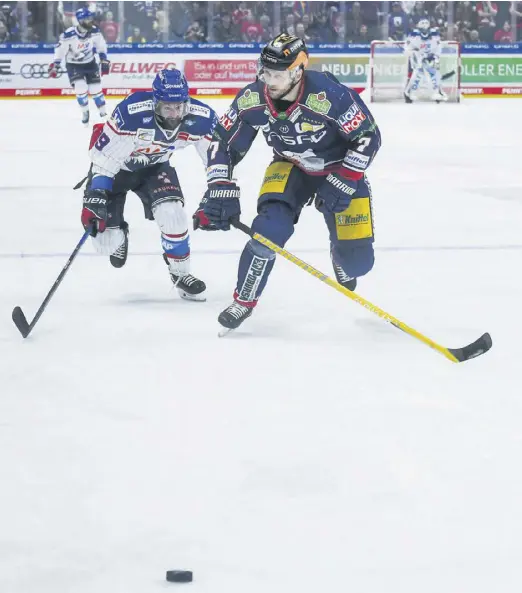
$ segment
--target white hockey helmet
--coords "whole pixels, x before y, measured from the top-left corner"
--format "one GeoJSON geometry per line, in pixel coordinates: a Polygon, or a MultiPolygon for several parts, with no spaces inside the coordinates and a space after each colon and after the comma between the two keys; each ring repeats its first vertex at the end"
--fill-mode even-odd
{"type": "Polygon", "coordinates": [[[417,26],[418,30],[420,31],[421,35],[427,35],[429,31],[430,27],[430,22],[427,18],[423,18],[418,21],[417,26]]]}

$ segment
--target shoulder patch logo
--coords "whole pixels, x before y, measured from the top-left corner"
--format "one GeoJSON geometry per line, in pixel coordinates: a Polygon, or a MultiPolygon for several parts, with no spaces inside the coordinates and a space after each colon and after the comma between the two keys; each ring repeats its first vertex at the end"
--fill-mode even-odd
{"type": "Polygon", "coordinates": [[[118,129],[122,127],[124,123],[119,107],[117,107],[112,114],[110,121],[111,124],[118,129]]]}
{"type": "Polygon", "coordinates": [[[317,94],[312,93],[307,96],[305,104],[308,107],[312,110],[323,115],[327,115],[333,105],[326,97],[326,93],[323,91],[317,94]]]}
{"type": "Polygon", "coordinates": [[[204,117],[209,118],[211,114],[209,108],[197,105],[191,103],[189,107],[189,113],[194,115],[198,115],[204,117]]]}
{"type": "Polygon", "coordinates": [[[130,115],[143,111],[152,110],[153,108],[153,104],[152,100],[147,100],[149,101],[144,101],[128,105],[127,110],[129,114],[130,115]]]}
{"type": "Polygon", "coordinates": [[[339,124],[347,134],[349,134],[354,131],[358,129],[362,123],[366,120],[366,117],[358,105],[354,102],[348,109],[345,113],[342,114],[338,120],[339,124]]]}
{"type": "Polygon", "coordinates": [[[247,89],[243,95],[238,99],[237,104],[239,110],[248,109],[260,104],[260,100],[259,93],[250,91],[252,89],[247,89]]]}
{"type": "Polygon", "coordinates": [[[231,107],[221,116],[219,121],[220,123],[226,131],[230,131],[234,124],[237,120],[238,115],[236,111],[231,107]]]}

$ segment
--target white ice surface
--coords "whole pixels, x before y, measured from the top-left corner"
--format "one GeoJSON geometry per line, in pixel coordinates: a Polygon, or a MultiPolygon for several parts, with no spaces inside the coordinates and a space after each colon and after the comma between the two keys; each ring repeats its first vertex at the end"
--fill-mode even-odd
{"type": "MultiPolygon", "coordinates": [[[[193,271],[208,283],[208,302],[201,304],[182,302],[171,289],[155,224],[144,220],[139,199],[130,194],[126,216],[131,226],[129,261],[120,271],[86,245],[29,339],[23,340],[10,319],[12,307],[19,304],[31,319],[82,233],[79,221],[81,194],[71,188],[87,169],[88,132],[82,128],[74,101],[0,101],[0,286],[0,593],[145,593],[186,589],[196,593],[519,593],[522,588],[522,442],[521,367],[522,237],[521,102],[471,99],[460,105],[376,105],[373,109],[383,134],[383,147],[371,170],[377,225],[376,266],[359,284],[360,294],[445,346],[460,347],[489,330],[495,344],[490,354],[457,366],[282,259],[278,262],[258,309],[240,331],[220,341],[216,316],[231,300],[239,254],[246,238],[238,232],[192,234],[193,271]],[[165,583],[166,569],[191,568],[196,578],[191,586],[165,583]]],[[[330,275],[326,232],[321,216],[308,208],[287,248],[330,275]]],[[[260,138],[238,169],[246,223],[253,219],[257,191],[271,154],[260,138]]],[[[196,208],[204,187],[203,169],[195,152],[186,150],[175,157],[190,213],[196,208]]],[[[214,107],[221,113],[228,103],[217,100],[214,107]]]]}

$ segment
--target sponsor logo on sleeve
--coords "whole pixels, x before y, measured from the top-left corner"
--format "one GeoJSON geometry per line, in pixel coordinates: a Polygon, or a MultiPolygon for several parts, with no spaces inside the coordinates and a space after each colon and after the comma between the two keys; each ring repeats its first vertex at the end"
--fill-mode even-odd
{"type": "Polygon", "coordinates": [[[370,158],[369,156],[363,155],[357,152],[349,150],[346,155],[344,161],[347,165],[359,169],[365,169],[368,165],[370,158]]]}
{"type": "Polygon", "coordinates": [[[238,107],[239,111],[251,108],[260,104],[260,98],[259,93],[250,91],[252,89],[247,89],[244,94],[240,96],[237,102],[238,107]]]}
{"type": "Polygon", "coordinates": [[[207,180],[210,181],[217,179],[228,179],[229,168],[225,165],[215,165],[207,167],[207,180]]]}
{"type": "Polygon", "coordinates": [[[333,104],[328,100],[324,91],[317,94],[312,93],[308,95],[304,104],[312,110],[323,115],[327,115],[333,104]]]}
{"type": "Polygon", "coordinates": [[[154,109],[153,108],[153,104],[152,100],[147,100],[149,101],[144,101],[128,105],[127,110],[130,115],[140,112],[150,110],[154,109]]]}
{"type": "Polygon", "coordinates": [[[219,121],[221,125],[226,131],[230,131],[234,124],[237,120],[238,114],[234,108],[230,107],[221,117],[219,121]]]}
{"type": "Polygon", "coordinates": [[[343,129],[348,134],[358,129],[362,123],[366,120],[366,117],[360,108],[356,103],[353,103],[346,112],[342,114],[338,120],[339,124],[343,129]]]}

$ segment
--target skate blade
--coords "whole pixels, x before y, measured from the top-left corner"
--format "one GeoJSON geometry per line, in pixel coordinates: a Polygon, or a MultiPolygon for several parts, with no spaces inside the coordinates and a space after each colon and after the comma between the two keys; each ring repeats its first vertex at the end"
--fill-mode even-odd
{"type": "Polygon", "coordinates": [[[227,328],[223,327],[218,333],[218,337],[221,338],[225,337],[234,331],[234,329],[232,328],[227,328]]]}
{"type": "Polygon", "coordinates": [[[181,298],[188,301],[201,302],[205,302],[206,298],[205,293],[201,293],[196,295],[192,295],[178,288],[178,292],[181,298]]]}

